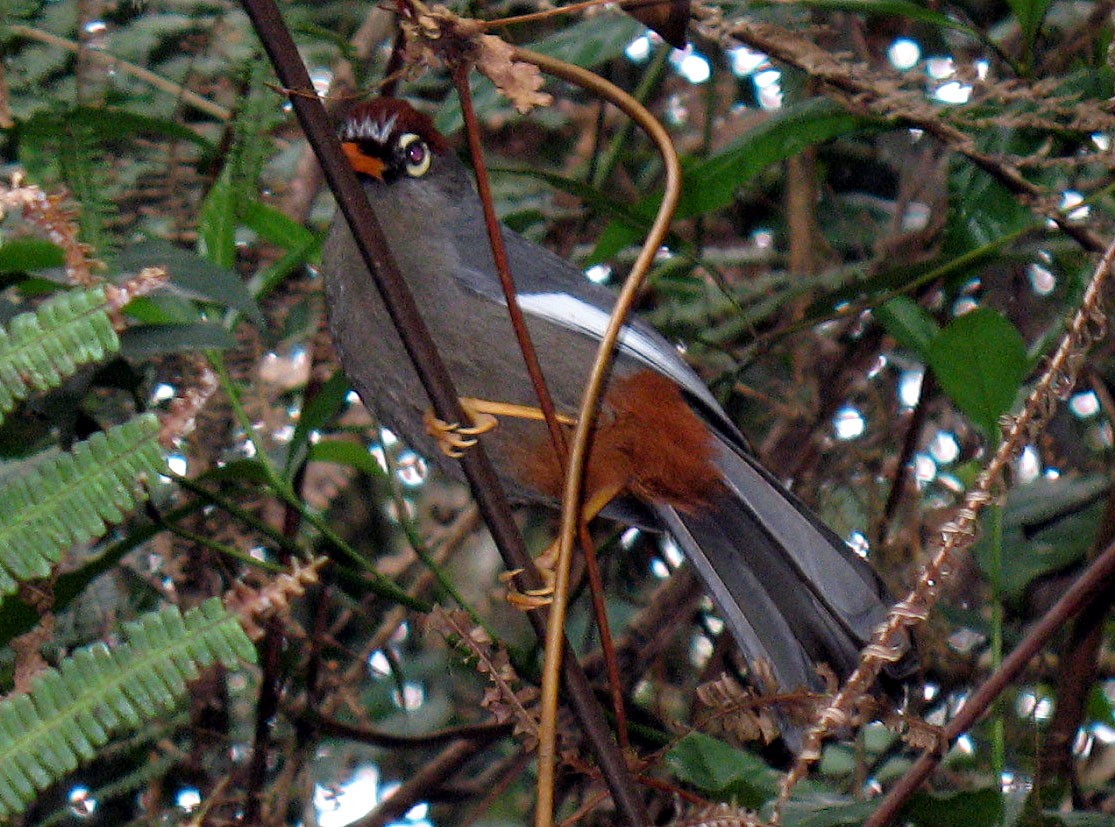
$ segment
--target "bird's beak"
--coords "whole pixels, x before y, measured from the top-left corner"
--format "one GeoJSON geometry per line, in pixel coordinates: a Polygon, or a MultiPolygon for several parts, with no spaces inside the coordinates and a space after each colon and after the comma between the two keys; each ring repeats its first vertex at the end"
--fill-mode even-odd
{"type": "Polygon", "coordinates": [[[350,164],[356,172],[372,176],[382,182],[386,164],[381,160],[362,151],[356,142],[341,142],[342,149],[350,164]]]}

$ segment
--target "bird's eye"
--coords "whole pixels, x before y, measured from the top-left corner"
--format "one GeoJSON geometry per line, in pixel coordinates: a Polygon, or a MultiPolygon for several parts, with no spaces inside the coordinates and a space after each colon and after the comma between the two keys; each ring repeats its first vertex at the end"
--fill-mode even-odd
{"type": "Polygon", "coordinates": [[[412,177],[420,177],[428,171],[431,163],[431,157],[426,144],[419,136],[413,133],[406,133],[399,139],[399,145],[406,172],[412,177]]]}

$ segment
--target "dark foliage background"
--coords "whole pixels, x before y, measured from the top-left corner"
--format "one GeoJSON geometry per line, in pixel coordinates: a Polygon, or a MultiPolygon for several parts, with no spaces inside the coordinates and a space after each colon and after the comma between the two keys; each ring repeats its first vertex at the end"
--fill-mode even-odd
{"type": "MultiPolygon", "coordinates": [[[[0,485],[13,485],[46,458],[144,411],[175,417],[175,398],[197,400],[196,427],[169,448],[167,480],[69,551],[47,578],[28,577],[0,602],[0,684],[13,702],[43,670],[96,640],[118,643],[125,620],[222,595],[256,642],[259,664],[213,663],[144,724],[123,724],[76,769],[50,765],[29,806],[3,809],[11,823],[522,824],[533,801],[531,709],[540,649],[520,614],[504,604],[499,561],[467,495],[368,418],[340,371],[325,332],[318,255],[333,203],[241,7],[218,1],[9,3],[2,10],[0,112],[7,193],[0,233],[0,319],[6,323],[77,284],[125,284],[145,267],[165,267],[169,285],[133,300],[115,318],[121,346],[42,391],[23,395],[0,425],[0,485]],[[65,196],[45,220],[13,200],[20,183],[65,196]],[[299,588],[277,578],[297,564],[299,588]],[[268,609],[252,595],[281,593],[268,609]]],[[[509,26],[500,35],[600,73],[637,95],[670,129],[687,170],[675,232],[656,264],[639,309],[679,345],[754,441],[758,455],[878,567],[898,596],[909,590],[1001,440],[1000,416],[1018,409],[1054,349],[1113,235],[1111,12],[1110,0],[916,3],[905,0],[790,0],[694,6],[688,50],[673,50],[621,11],[598,9],[509,26]]],[[[1078,380],[1020,451],[981,516],[981,537],[940,585],[941,600],[917,631],[925,672],[903,727],[923,737],[944,723],[1112,539],[1110,344],[1103,338],[1072,366],[1078,380]]],[[[774,722],[742,695],[731,644],[668,540],[607,523],[597,528],[641,788],[656,824],[750,824],[747,808],[767,816],[788,756],[759,738],[774,722]]],[[[1115,684],[1106,585],[1100,600],[1077,614],[949,753],[901,818],[918,825],[1115,824],[1115,684]]],[[[582,91],[553,82],[554,105],[522,117],[485,79],[472,78],[499,211],[507,223],[583,265],[594,281],[622,281],[660,194],[661,164],[651,145],[610,107],[582,91]]],[[[396,31],[389,10],[355,3],[285,2],[281,11],[330,110],[382,79],[396,31]]],[[[785,812],[786,824],[861,824],[918,751],[877,721],[830,745],[785,812]]],[[[560,792],[563,817],[608,824],[613,810],[571,719],[560,792]]],[[[409,75],[399,88],[463,148],[461,110],[443,71],[409,75]]],[[[593,679],[604,680],[585,589],[579,590],[568,632],[593,679]]],[[[491,19],[538,10],[525,2],[454,6],[460,14],[491,19]]],[[[7,729],[0,710],[0,755],[15,756],[46,729],[7,729]]],[[[522,512],[527,540],[539,550],[552,538],[552,515],[522,512]]]]}

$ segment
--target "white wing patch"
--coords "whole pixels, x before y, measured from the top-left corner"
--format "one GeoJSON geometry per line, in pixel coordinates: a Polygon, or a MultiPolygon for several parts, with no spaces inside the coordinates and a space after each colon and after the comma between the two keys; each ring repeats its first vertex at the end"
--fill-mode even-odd
{"type": "Polygon", "coordinates": [[[370,140],[382,144],[386,143],[397,121],[398,115],[394,112],[385,121],[379,121],[369,117],[347,120],[342,128],[341,140],[370,140]]]}
{"type": "MultiPolygon", "coordinates": [[[[669,344],[628,325],[621,330],[618,342],[620,350],[670,378],[681,386],[718,410],[718,406],[708,389],[669,344]]],[[[546,319],[559,325],[585,333],[597,340],[602,339],[610,320],[610,314],[606,311],[566,293],[537,293],[533,294],[519,294],[518,300],[524,312],[546,319]]]]}

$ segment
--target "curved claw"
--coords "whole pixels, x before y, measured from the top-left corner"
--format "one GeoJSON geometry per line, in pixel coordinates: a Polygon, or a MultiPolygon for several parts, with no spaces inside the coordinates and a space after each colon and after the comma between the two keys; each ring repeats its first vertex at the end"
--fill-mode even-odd
{"type": "Polygon", "coordinates": [[[467,400],[462,400],[465,411],[473,421],[473,426],[457,427],[457,433],[469,436],[478,436],[489,432],[495,429],[498,425],[498,420],[494,415],[471,408],[468,404],[467,400]]]}
{"type": "Polygon", "coordinates": [[[506,600],[513,606],[523,611],[528,611],[546,606],[551,603],[555,586],[556,574],[551,568],[541,568],[540,573],[543,579],[544,584],[541,588],[521,590],[512,583],[513,578],[522,573],[523,569],[517,569],[500,574],[499,579],[507,588],[506,600]]]}
{"type": "Polygon", "coordinates": [[[476,429],[463,427],[458,423],[449,423],[436,417],[432,410],[427,410],[424,416],[424,424],[426,432],[436,440],[439,448],[445,455],[451,458],[460,458],[465,450],[477,444],[477,440],[472,435],[476,429]]]}

